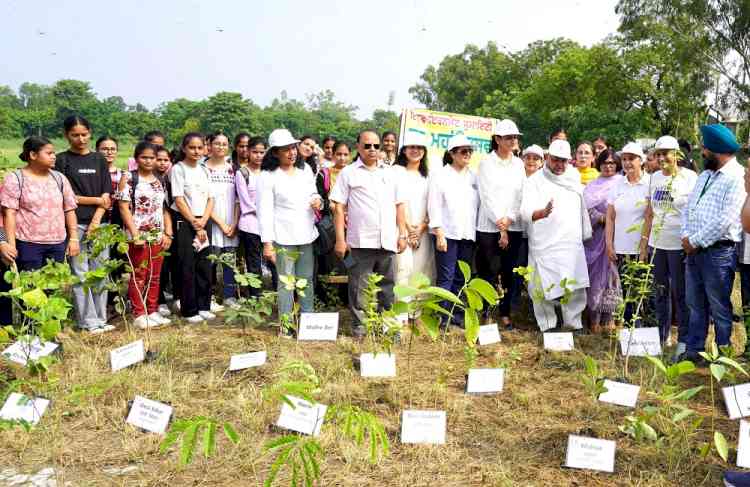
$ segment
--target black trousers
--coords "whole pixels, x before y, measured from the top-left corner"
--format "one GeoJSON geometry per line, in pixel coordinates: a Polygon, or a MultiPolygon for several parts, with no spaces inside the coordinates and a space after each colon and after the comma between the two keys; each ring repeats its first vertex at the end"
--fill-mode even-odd
{"type": "Polygon", "coordinates": [[[514,231],[508,231],[509,245],[504,250],[499,247],[499,232],[482,232],[476,231],[477,248],[476,261],[478,276],[494,286],[498,284],[498,277],[501,286],[505,293],[498,305],[500,317],[509,317],[513,295],[520,292],[518,280],[514,278],[513,269],[518,266],[522,240],[522,232],[514,231]]]}
{"type": "Polygon", "coordinates": [[[196,315],[200,311],[209,311],[211,298],[211,273],[212,267],[209,258],[210,252],[208,246],[197,253],[192,244],[196,234],[191,224],[179,218],[176,224],[177,259],[181,267],[181,275],[180,310],[183,317],[190,317],[196,315]]]}
{"type": "MultiPolygon", "coordinates": [[[[239,231],[239,236],[244,254],[244,258],[247,272],[256,274],[259,279],[262,279],[261,258],[262,260],[262,244],[259,235],[254,234],[242,231],[239,231]]],[[[263,289],[250,287],[249,290],[249,295],[252,297],[258,297],[263,289]]]]}
{"type": "MultiPolygon", "coordinates": [[[[13,324],[12,307],[12,300],[8,297],[0,296],[0,326],[7,326],[13,324]]],[[[0,262],[0,292],[6,292],[11,290],[11,284],[7,282],[4,277],[6,271],[10,268],[2,262],[0,262]]]]}

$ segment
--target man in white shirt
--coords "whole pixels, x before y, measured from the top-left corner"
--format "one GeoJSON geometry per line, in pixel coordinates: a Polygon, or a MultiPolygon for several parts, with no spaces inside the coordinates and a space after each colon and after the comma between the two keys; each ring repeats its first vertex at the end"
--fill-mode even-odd
{"type": "Polygon", "coordinates": [[[348,270],[349,305],[353,316],[353,335],[361,338],[366,332],[363,324],[365,315],[364,302],[368,276],[374,272],[384,277],[379,284],[381,290],[378,296],[380,308],[387,309],[393,304],[393,288],[395,276],[395,253],[401,253],[406,248],[408,232],[406,226],[404,199],[396,182],[400,179],[392,176],[393,169],[378,158],[380,143],[378,135],[373,130],[365,130],[358,135],[357,142],[358,159],[341,171],[330,194],[330,200],[336,202],[334,217],[336,240],[334,252],[344,263],[348,270]]]}
{"type": "Polygon", "coordinates": [[[521,134],[513,120],[502,120],[497,124],[492,140],[492,151],[480,162],[477,175],[480,200],[476,237],[477,245],[477,269],[479,277],[495,286],[500,283],[505,292],[498,305],[501,324],[508,328],[512,328],[510,317],[510,306],[512,297],[519,291],[516,287],[517,281],[514,277],[513,269],[518,266],[518,260],[522,239],[522,228],[519,214],[523,185],[526,179],[524,164],[513,152],[517,145],[521,134]]]}
{"type": "Polygon", "coordinates": [[[533,301],[534,313],[540,329],[544,332],[556,327],[557,321],[555,306],[559,302],[562,309],[563,325],[582,330],[581,315],[586,305],[586,289],[589,285],[589,279],[583,241],[591,238],[591,224],[583,199],[583,189],[578,171],[567,162],[571,159],[570,144],[563,140],[554,140],[549,149],[549,158],[544,168],[530,177],[524,187],[520,215],[527,222],[529,249],[529,265],[533,270],[528,286],[533,301]]]}

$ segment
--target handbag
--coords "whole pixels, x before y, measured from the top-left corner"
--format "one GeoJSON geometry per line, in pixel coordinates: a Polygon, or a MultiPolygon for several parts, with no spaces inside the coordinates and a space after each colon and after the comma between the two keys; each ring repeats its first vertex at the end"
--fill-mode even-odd
{"type": "Polygon", "coordinates": [[[602,313],[614,314],[620,304],[622,303],[623,299],[618,270],[614,263],[610,263],[608,273],[608,283],[607,288],[603,291],[600,303],[599,310],[602,313]]]}
{"type": "Polygon", "coordinates": [[[332,217],[329,215],[325,215],[316,222],[315,225],[318,231],[318,236],[314,242],[313,247],[316,255],[326,255],[332,252],[335,245],[336,238],[335,233],[335,228],[332,217]]]}

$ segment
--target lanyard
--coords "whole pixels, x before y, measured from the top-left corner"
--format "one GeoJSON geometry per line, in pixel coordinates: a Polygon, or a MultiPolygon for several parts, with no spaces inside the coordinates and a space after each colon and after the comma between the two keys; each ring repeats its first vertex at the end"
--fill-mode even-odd
{"type": "Polygon", "coordinates": [[[704,185],[696,203],[700,202],[701,199],[709,188],[713,183],[718,176],[718,172],[717,174],[710,176],[704,185]]]}

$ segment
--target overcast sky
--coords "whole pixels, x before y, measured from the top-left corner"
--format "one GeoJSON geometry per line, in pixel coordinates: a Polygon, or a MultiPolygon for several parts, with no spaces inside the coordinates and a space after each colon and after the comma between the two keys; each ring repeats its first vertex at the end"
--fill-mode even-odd
{"type": "Polygon", "coordinates": [[[291,98],[304,99],[305,95],[330,88],[339,100],[360,107],[359,116],[368,117],[375,108],[386,108],[389,92],[395,91],[395,109],[418,106],[407,92],[428,65],[438,64],[444,56],[461,52],[467,43],[483,46],[491,40],[515,52],[534,40],[567,37],[588,46],[615,32],[619,22],[614,10],[616,0],[382,0],[368,2],[356,0],[210,0],[0,0],[0,17],[4,22],[0,35],[1,83],[16,89],[25,81],[49,84],[65,77],[89,81],[99,97],[121,95],[129,105],[141,102],[151,109],[163,101],[183,97],[199,100],[220,91],[238,91],[263,107],[285,90],[291,98]]]}

